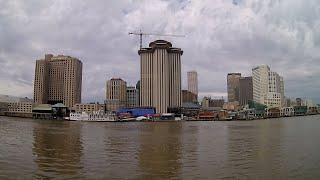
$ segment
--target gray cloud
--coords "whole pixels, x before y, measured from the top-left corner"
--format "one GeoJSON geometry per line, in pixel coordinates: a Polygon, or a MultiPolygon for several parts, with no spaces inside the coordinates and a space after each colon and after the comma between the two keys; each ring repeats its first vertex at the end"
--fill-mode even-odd
{"type": "MultiPolygon", "coordinates": [[[[130,31],[136,31],[140,29],[147,32],[186,34],[187,38],[165,38],[173,42],[173,46],[180,47],[184,50],[183,61],[183,86],[186,87],[186,71],[196,69],[199,74],[200,91],[202,95],[215,95],[220,96],[226,94],[226,73],[231,72],[239,72],[250,76],[252,67],[261,64],[269,64],[273,70],[284,76],[286,88],[286,95],[292,97],[306,97],[319,99],[318,90],[320,86],[319,74],[320,56],[320,29],[319,10],[320,2],[316,0],[303,1],[297,0],[276,1],[272,0],[240,0],[236,1],[216,0],[191,1],[166,0],[112,1],[104,2],[98,1],[52,0],[44,1],[0,0],[1,7],[0,12],[0,93],[32,97],[35,60],[43,57],[45,53],[64,54],[78,57],[84,63],[83,78],[83,101],[103,101],[105,94],[105,81],[112,77],[121,77],[133,86],[139,78],[138,38],[127,34],[130,31]]],[[[162,37],[144,37],[145,46],[151,41],[162,37]]]]}

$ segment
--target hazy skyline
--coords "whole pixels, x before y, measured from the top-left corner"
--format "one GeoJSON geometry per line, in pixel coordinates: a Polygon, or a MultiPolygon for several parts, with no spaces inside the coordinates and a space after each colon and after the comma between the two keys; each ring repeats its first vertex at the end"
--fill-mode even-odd
{"type": "Polygon", "coordinates": [[[316,0],[303,1],[299,0],[286,0],[282,1],[272,0],[184,0],[168,1],[156,0],[100,1],[52,0],[36,1],[0,0],[0,94],[33,97],[33,87],[35,64],[36,59],[42,59],[46,53],[70,55],[79,58],[83,63],[83,75],[82,98],[83,102],[104,100],[106,80],[115,77],[120,77],[130,85],[134,85],[139,78],[140,68],[138,51],[139,45],[138,36],[128,36],[128,32],[141,30],[150,33],[185,34],[186,38],[144,37],[144,46],[156,39],[164,39],[172,42],[173,46],[181,48],[184,52],[182,62],[183,89],[187,89],[187,71],[194,70],[198,71],[199,89],[199,95],[227,96],[226,83],[227,72],[239,72],[246,76],[251,75],[251,68],[261,64],[266,64],[285,78],[285,94],[289,97],[305,97],[319,101],[320,78],[320,27],[319,12],[320,1],[316,0]]]}

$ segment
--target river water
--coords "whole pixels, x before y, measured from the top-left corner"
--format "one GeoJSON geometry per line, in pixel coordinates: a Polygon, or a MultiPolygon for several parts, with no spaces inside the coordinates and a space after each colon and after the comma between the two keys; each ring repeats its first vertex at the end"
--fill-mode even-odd
{"type": "Polygon", "coordinates": [[[48,178],[95,179],[220,179],[224,178],[251,179],[320,179],[320,116],[308,116],[266,120],[246,121],[216,122],[141,122],[119,123],[87,122],[75,122],[23,119],[19,118],[0,117],[0,179],[44,179],[48,178]]]}

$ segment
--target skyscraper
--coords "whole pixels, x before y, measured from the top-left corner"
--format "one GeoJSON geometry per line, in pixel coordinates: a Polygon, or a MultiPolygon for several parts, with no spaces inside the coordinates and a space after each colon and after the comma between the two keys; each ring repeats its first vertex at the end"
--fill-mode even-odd
{"type": "Polygon", "coordinates": [[[239,85],[239,80],[241,76],[241,73],[229,73],[227,76],[227,86],[228,98],[228,102],[233,102],[238,101],[239,103],[239,89],[240,83],[239,85]]]}
{"type": "Polygon", "coordinates": [[[51,54],[46,54],[45,59],[37,60],[36,63],[35,73],[34,88],[34,102],[37,104],[51,104],[62,103],[71,108],[75,103],[81,103],[82,74],[82,62],[78,59],[73,57],[60,55],[54,56],[51,54]]]}
{"type": "Polygon", "coordinates": [[[173,48],[171,43],[163,40],[157,40],[150,43],[148,48],[143,48],[137,52],[140,54],[141,72],[140,102],[141,106],[150,106],[155,107],[157,113],[166,113],[168,107],[174,107],[181,106],[182,97],[181,96],[181,56],[184,52],[179,48],[173,48]]]}
{"type": "Polygon", "coordinates": [[[244,106],[248,104],[249,100],[253,100],[253,92],[252,77],[240,77],[239,82],[239,102],[241,106],[244,106]]]}
{"type": "Polygon", "coordinates": [[[198,96],[198,81],[197,72],[195,71],[189,71],[191,72],[187,72],[188,84],[188,91],[189,91],[195,94],[197,98],[198,96]]]}
{"type": "Polygon", "coordinates": [[[253,99],[254,101],[268,106],[269,107],[280,107],[284,105],[284,82],[283,77],[279,76],[279,74],[271,71],[269,66],[265,65],[261,65],[252,69],[253,87],[253,99]]]}
{"type": "Polygon", "coordinates": [[[264,104],[265,100],[265,97],[268,92],[269,76],[270,69],[269,66],[265,65],[261,65],[252,69],[253,87],[253,100],[258,103],[263,104],[264,104]]]}
{"type": "Polygon", "coordinates": [[[119,108],[124,107],[126,106],[127,98],[127,92],[126,87],[127,89],[126,83],[125,81],[119,78],[113,78],[109,80],[108,80],[106,84],[106,102],[107,110],[112,111],[117,111],[119,108]]]}

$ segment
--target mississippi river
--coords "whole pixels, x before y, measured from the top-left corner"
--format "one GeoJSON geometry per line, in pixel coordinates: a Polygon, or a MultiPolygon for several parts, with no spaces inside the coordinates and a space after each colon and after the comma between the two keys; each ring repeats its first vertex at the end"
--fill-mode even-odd
{"type": "Polygon", "coordinates": [[[143,122],[121,123],[89,122],[75,122],[23,119],[19,118],[0,117],[0,179],[45,179],[49,178],[66,179],[198,179],[226,179],[320,179],[320,116],[308,116],[265,120],[248,121],[212,122],[143,122]]]}

